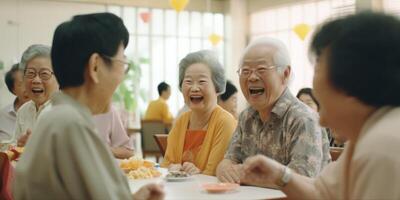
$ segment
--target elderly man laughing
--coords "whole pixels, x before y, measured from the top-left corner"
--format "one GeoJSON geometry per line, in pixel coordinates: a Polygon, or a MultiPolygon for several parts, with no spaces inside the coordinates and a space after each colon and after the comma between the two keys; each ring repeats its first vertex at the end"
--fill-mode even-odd
{"type": "Polygon", "coordinates": [[[236,131],[224,159],[219,165],[217,169],[217,177],[224,182],[239,182],[242,169],[241,165],[248,157],[260,154],[266,155],[287,166],[298,173],[311,177],[315,177],[330,160],[328,139],[326,134],[318,124],[318,115],[292,95],[287,87],[291,72],[290,61],[287,49],[282,42],[269,38],[260,38],[251,43],[246,49],[242,58],[238,72],[239,76],[241,89],[246,99],[250,106],[241,113],[236,131]]]}

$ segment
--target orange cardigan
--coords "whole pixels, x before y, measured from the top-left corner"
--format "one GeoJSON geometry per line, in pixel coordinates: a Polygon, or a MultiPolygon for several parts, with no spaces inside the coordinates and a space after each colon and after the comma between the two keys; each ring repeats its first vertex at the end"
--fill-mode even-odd
{"type": "MultiPolygon", "coordinates": [[[[212,113],[208,125],[207,132],[200,150],[195,159],[194,165],[201,170],[203,174],[210,175],[215,175],[216,167],[223,158],[231,139],[231,137],[237,124],[237,122],[231,114],[219,106],[217,106],[212,113]]],[[[168,143],[163,163],[160,165],[163,167],[167,167],[171,164],[181,164],[185,137],[190,117],[193,111],[188,111],[179,117],[169,133],[168,139],[168,143]]]]}

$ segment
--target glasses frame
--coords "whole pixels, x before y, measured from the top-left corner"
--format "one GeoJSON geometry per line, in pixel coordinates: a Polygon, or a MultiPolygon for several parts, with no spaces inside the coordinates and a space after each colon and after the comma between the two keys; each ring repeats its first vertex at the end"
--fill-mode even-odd
{"type": "Polygon", "coordinates": [[[54,72],[49,69],[43,68],[45,69],[40,69],[38,72],[36,69],[32,68],[25,68],[24,72],[23,77],[31,80],[35,79],[37,76],[43,81],[47,81],[51,79],[54,74],[54,72]],[[50,77],[46,79],[42,78],[40,74],[40,73],[44,71],[49,71],[50,73],[50,77]],[[28,70],[33,70],[35,74],[34,75],[33,77],[29,77],[26,75],[28,70]]]}
{"type": "Polygon", "coordinates": [[[113,58],[113,57],[102,54],[101,55],[101,56],[106,58],[112,61],[116,61],[122,63],[124,66],[124,73],[127,74],[129,72],[130,68],[130,63],[127,59],[125,55],[124,57],[125,57],[124,59],[126,60],[122,60],[117,58],[113,58]]]}
{"type": "Polygon", "coordinates": [[[245,75],[243,73],[244,67],[238,67],[240,68],[236,71],[239,77],[242,78],[247,78],[251,76],[251,74],[255,73],[258,77],[263,77],[265,74],[260,73],[260,70],[264,70],[265,69],[267,71],[277,68],[275,65],[265,66],[267,65],[258,65],[256,69],[252,69],[248,68],[247,70],[251,71],[250,72],[249,74],[245,75]]]}

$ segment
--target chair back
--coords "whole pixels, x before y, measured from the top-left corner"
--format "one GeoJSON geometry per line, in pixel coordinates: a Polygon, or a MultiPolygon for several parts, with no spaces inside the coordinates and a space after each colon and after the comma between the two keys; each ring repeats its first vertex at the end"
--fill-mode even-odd
{"type": "Polygon", "coordinates": [[[167,148],[167,144],[168,134],[154,134],[153,136],[159,148],[159,151],[160,149],[162,155],[164,156],[167,148]]]}
{"type": "Polygon", "coordinates": [[[336,161],[339,157],[343,151],[345,149],[341,147],[330,147],[330,152],[332,160],[332,161],[336,161]]]}
{"type": "Polygon", "coordinates": [[[164,124],[161,120],[142,120],[141,123],[142,144],[143,151],[146,152],[160,152],[157,144],[153,137],[154,133],[155,134],[165,133],[166,128],[164,124]]]}
{"type": "Polygon", "coordinates": [[[14,175],[14,170],[7,154],[3,152],[0,152],[0,171],[2,178],[1,176],[0,183],[0,199],[5,200],[11,200],[13,199],[11,189],[12,180],[14,175]]]}

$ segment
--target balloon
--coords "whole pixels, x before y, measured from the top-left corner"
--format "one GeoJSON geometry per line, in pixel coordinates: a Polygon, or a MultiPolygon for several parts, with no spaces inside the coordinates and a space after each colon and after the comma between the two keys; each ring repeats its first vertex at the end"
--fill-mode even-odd
{"type": "Polygon", "coordinates": [[[216,46],[222,39],[223,38],[219,35],[214,33],[208,36],[210,37],[208,37],[209,41],[214,45],[212,46],[216,46]]]}
{"type": "Polygon", "coordinates": [[[293,30],[297,35],[300,39],[304,41],[304,40],[308,34],[310,32],[311,28],[309,25],[305,24],[300,24],[296,25],[293,29],[293,30]]]}
{"type": "Polygon", "coordinates": [[[173,8],[178,12],[182,11],[186,6],[188,4],[189,0],[170,0],[170,3],[173,8]]]}
{"type": "Polygon", "coordinates": [[[148,23],[151,17],[151,13],[147,12],[144,12],[140,13],[140,16],[144,23],[148,23]]]}

